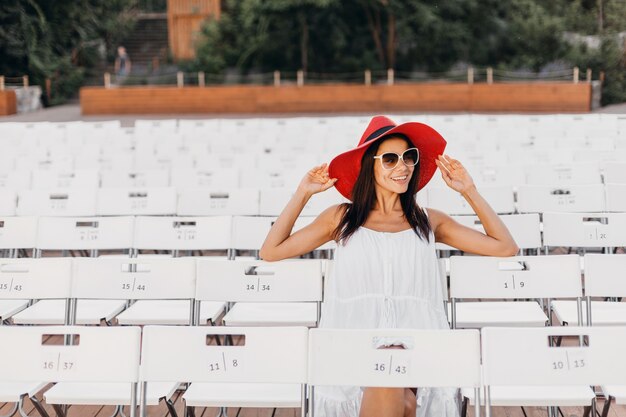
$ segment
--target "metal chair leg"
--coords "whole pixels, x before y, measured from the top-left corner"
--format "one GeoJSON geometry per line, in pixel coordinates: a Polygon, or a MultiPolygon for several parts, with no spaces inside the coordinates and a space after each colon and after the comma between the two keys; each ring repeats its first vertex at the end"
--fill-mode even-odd
{"type": "Polygon", "coordinates": [[[43,406],[37,398],[33,396],[34,397],[30,397],[30,399],[35,408],[39,413],[42,417],[49,417],[49,415],[43,406]]]}

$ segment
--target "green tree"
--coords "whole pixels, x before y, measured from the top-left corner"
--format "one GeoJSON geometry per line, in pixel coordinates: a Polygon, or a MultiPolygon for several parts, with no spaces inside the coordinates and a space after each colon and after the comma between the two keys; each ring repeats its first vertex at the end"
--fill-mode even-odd
{"type": "Polygon", "coordinates": [[[84,79],[85,72],[101,60],[101,49],[112,55],[114,47],[121,38],[127,34],[134,24],[136,0],[108,0],[104,2],[97,0],[16,0],[11,2],[0,2],[0,73],[8,75],[28,75],[34,84],[44,85],[45,79],[50,78],[54,89],[53,96],[55,102],[61,102],[74,95],[84,79]]]}

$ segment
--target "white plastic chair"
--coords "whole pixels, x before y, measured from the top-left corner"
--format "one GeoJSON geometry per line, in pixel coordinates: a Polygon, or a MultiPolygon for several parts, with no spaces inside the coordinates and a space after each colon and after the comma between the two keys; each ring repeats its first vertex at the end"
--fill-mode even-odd
{"type": "MultiPolygon", "coordinates": [[[[604,326],[622,325],[626,326],[626,303],[615,301],[600,301],[592,300],[591,297],[599,298],[612,297],[622,298],[626,296],[626,281],[623,277],[623,272],[626,268],[626,255],[622,254],[615,255],[611,254],[584,254],[584,269],[585,297],[583,315],[586,324],[604,326]]],[[[556,300],[551,303],[556,316],[562,325],[577,322],[576,303],[563,300],[556,300]]]]}
{"type": "Polygon", "coordinates": [[[133,239],[134,217],[121,217],[39,217],[36,248],[38,257],[42,255],[42,251],[56,251],[79,250],[90,251],[90,256],[97,257],[100,251],[124,251],[128,254],[133,245],[133,239]]]}
{"type": "Polygon", "coordinates": [[[602,179],[598,163],[579,163],[563,164],[537,165],[529,165],[525,166],[526,185],[540,185],[549,184],[558,186],[563,185],[571,185],[602,184],[602,179]]]}
{"type": "MultiPolygon", "coordinates": [[[[312,391],[309,396],[310,410],[315,410],[315,398],[314,387],[318,385],[339,385],[371,387],[471,387],[478,397],[481,384],[480,359],[480,339],[478,330],[425,330],[391,329],[359,330],[347,329],[311,329],[309,335],[309,356],[308,379],[312,391]],[[388,344],[402,342],[404,349],[384,349],[388,344]]],[[[476,415],[480,416],[480,410],[476,406],[476,415]]]]}
{"type": "MultiPolygon", "coordinates": [[[[459,299],[484,299],[488,300],[501,299],[511,300],[516,299],[533,299],[576,298],[580,307],[582,288],[578,255],[554,255],[552,256],[523,256],[507,258],[462,256],[454,256],[450,258],[450,288],[451,306],[450,319],[453,328],[481,328],[486,326],[543,327],[550,321],[538,303],[534,301],[506,301],[458,302],[459,299]]],[[[579,316],[582,324],[582,311],[579,316]]]]}
{"type": "MultiPolygon", "coordinates": [[[[609,183],[626,184],[626,162],[607,162],[602,165],[604,183],[608,184],[609,183]]],[[[626,152],[624,149],[623,152],[626,152]]]]}
{"type": "Polygon", "coordinates": [[[605,210],[604,186],[600,184],[593,185],[562,185],[564,186],[528,185],[520,186],[517,193],[518,211],[522,213],[563,212],[601,212],[605,210]]]}
{"type": "Polygon", "coordinates": [[[612,212],[626,212],[626,183],[620,184],[609,183],[605,185],[606,191],[606,207],[607,211],[612,212]]]}
{"type": "Polygon", "coordinates": [[[527,329],[513,328],[486,328],[482,330],[483,383],[485,387],[486,417],[491,416],[491,406],[527,405],[532,406],[590,406],[595,409],[595,394],[589,385],[621,384],[626,373],[626,358],[623,354],[623,347],[626,342],[626,328],[622,327],[603,328],[599,327],[548,327],[527,329]],[[583,346],[554,346],[549,340],[554,337],[575,336],[575,340],[582,340],[586,342],[583,346]]]}
{"type": "Polygon", "coordinates": [[[123,328],[115,327],[104,328],[100,327],[58,326],[29,327],[3,326],[0,329],[0,339],[12,342],[0,344],[0,374],[3,381],[24,385],[35,384],[30,381],[43,381],[38,388],[23,393],[16,401],[21,409],[23,399],[28,395],[40,412],[43,408],[34,394],[49,382],[58,383],[44,394],[46,403],[54,406],[60,404],[111,404],[111,399],[119,399],[108,389],[112,385],[122,385],[125,389],[124,404],[130,405],[130,416],[136,415],[141,330],[136,327],[123,328]],[[52,345],[44,342],[48,335],[67,337],[72,334],[77,342],[73,345],[52,345]],[[85,396],[86,386],[96,382],[100,383],[97,390],[91,390],[91,396],[85,396]]]}
{"type": "Polygon", "coordinates": [[[102,188],[98,190],[98,204],[97,211],[98,215],[106,216],[143,215],[174,215],[176,212],[177,198],[176,189],[168,187],[160,188],[102,188]]]}
{"type": "MultiPolygon", "coordinates": [[[[261,189],[260,193],[259,214],[262,216],[278,216],[282,211],[295,193],[295,188],[275,188],[273,189],[261,189]]],[[[301,215],[306,216],[316,216],[326,209],[333,205],[340,204],[347,201],[334,187],[324,192],[316,194],[309,200],[302,210],[301,215]]]]}
{"type": "Polygon", "coordinates": [[[264,241],[276,218],[272,217],[233,216],[233,227],[232,244],[235,251],[235,257],[238,250],[253,251],[257,255],[264,241]]]}
{"type": "Polygon", "coordinates": [[[140,170],[110,169],[112,170],[101,170],[101,187],[106,188],[143,188],[147,187],[151,188],[168,187],[170,184],[170,175],[168,170],[164,169],[140,170]]]}
{"type": "Polygon", "coordinates": [[[96,215],[97,189],[68,189],[46,190],[21,190],[18,194],[18,202],[16,212],[17,216],[65,216],[69,217],[78,216],[92,216],[96,215]]]}
{"type": "MultiPolygon", "coordinates": [[[[210,256],[211,259],[227,259],[232,255],[230,250],[231,246],[232,218],[228,216],[215,216],[213,217],[137,217],[135,221],[136,226],[134,248],[138,250],[150,249],[157,250],[172,251],[173,256],[179,256],[180,252],[209,251],[222,251],[226,256],[210,256]]],[[[216,323],[227,305],[222,301],[201,301],[199,309],[199,323],[216,323]]]]}
{"type": "Polygon", "coordinates": [[[71,306],[69,302],[71,285],[71,260],[62,258],[47,258],[43,259],[23,258],[16,259],[0,259],[0,322],[10,319],[17,324],[22,324],[20,317],[27,309],[36,307],[39,303],[56,302],[61,306],[60,324],[72,324],[69,317],[71,306]],[[30,307],[31,300],[40,300],[30,307]]]}
{"type": "Polygon", "coordinates": [[[313,327],[317,324],[319,316],[319,304],[322,299],[322,262],[318,260],[293,260],[270,263],[262,261],[224,261],[208,259],[199,259],[197,266],[196,298],[200,300],[217,301],[223,300],[236,302],[223,318],[223,323],[228,326],[302,326],[313,327]]]}
{"type": "Polygon", "coordinates": [[[187,188],[179,191],[177,214],[180,216],[198,216],[221,215],[249,215],[253,216],[259,213],[259,189],[232,189],[225,191],[203,188],[187,188]]]}
{"type": "MultiPolygon", "coordinates": [[[[540,219],[537,213],[523,214],[501,215],[499,217],[509,230],[513,238],[520,249],[540,249],[542,245],[541,240],[540,219]]],[[[452,216],[452,218],[461,224],[479,231],[485,233],[482,224],[477,215],[471,216],[452,216]]],[[[440,250],[453,250],[455,249],[443,243],[437,242],[436,247],[440,250]]]]}
{"type": "Polygon", "coordinates": [[[601,248],[626,246],[626,213],[543,213],[543,242],[546,247],[562,246],[586,248],[601,248]]]}
{"type": "Polygon", "coordinates": [[[122,325],[144,325],[153,324],[188,325],[193,322],[193,301],[195,290],[195,260],[191,258],[75,258],[72,297],[85,300],[138,300],[117,316],[117,322],[122,325]]]}
{"type": "MultiPolygon", "coordinates": [[[[428,205],[433,208],[438,209],[448,214],[461,215],[473,215],[474,211],[469,204],[459,193],[447,188],[428,188],[428,205]]],[[[491,187],[483,187],[479,190],[483,196],[497,213],[514,213],[515,209],[513,189],[509,186],[493,186],[491,187]]]]}
{"type": "MultiPolygon", "coordinates": [[[[185,407],[264,407],[285,408],[300,407],[304,417],[307,368],[307,351],[308,333],[306,328],[291,327],[280,328],[173,327],[149,326],[144,328],[141,373],[142,389],[148,382],[169,381],[192,382],[183,397],[185,407]],[[231,346],[210,344],[211,339],[222,335],[243,336],[243,345],[231,346]],[[279,339],[280,349],[275,345],[279,339]]],[[[147,412],[142,395],[141,416],[145,417],[147,412]]]]}
{"type": "Polygon", "coordinates": [[[172,170],[171,177],[171,185],[177,189],[200,188],[210,188],[214,189],[218,188],[227,189],[239,188],[239,169],[195,169],[187,167],[172,170]]]}
{"type": "Polygon", "coordinates": [[[32,189],[63,189],[98,188],[100,185],[99,171],[92,168],[93,169],[76,170],[55,172],[36,170],[32,172],[32,189]]]}
{"type": "Polygon", "coordinates": [[[232,216],[194,217],[169,217],[137,216],[135,220],[135,230],[133,247],[138,250],[154,250],[173,251],[175,257],[179,252],[212,250],[226,251],[232,247],[232,216]]]}
{"type": "Polygon", "coordinates": [[[3,257],[14,258],[18,257],[19,249],[33,250],[36,246],[38,224],[38,217],[0,217],[0,253],[3,257]]]}

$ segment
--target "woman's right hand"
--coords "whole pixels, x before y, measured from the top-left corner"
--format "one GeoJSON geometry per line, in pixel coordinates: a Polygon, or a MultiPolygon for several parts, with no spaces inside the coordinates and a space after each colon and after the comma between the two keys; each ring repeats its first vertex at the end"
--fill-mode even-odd
{"type": "Polygon", "coordinates": [[[298,190],[310,195],[325,191],[333,186],[337,180],[337,178],[330,179],[328,171],[328,163],[323,164],[315,167],[308,171],[298,186],[298,190]]]}

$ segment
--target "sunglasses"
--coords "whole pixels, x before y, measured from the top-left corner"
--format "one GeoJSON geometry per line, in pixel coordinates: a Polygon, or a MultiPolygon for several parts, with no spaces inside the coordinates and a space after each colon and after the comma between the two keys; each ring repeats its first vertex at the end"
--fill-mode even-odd
{"type": "Polygon", "coordinates": [[[392,152],[388,152],[381,155],[374,156],[373,159],[380,159],[382,166],[384,170],[393,170],[398,164],[400,160],[407,166],[414,166],[418,163],[419,159],[419,150],[416,148],[410,148],[405,151],[400,155],[392,152]]]}

